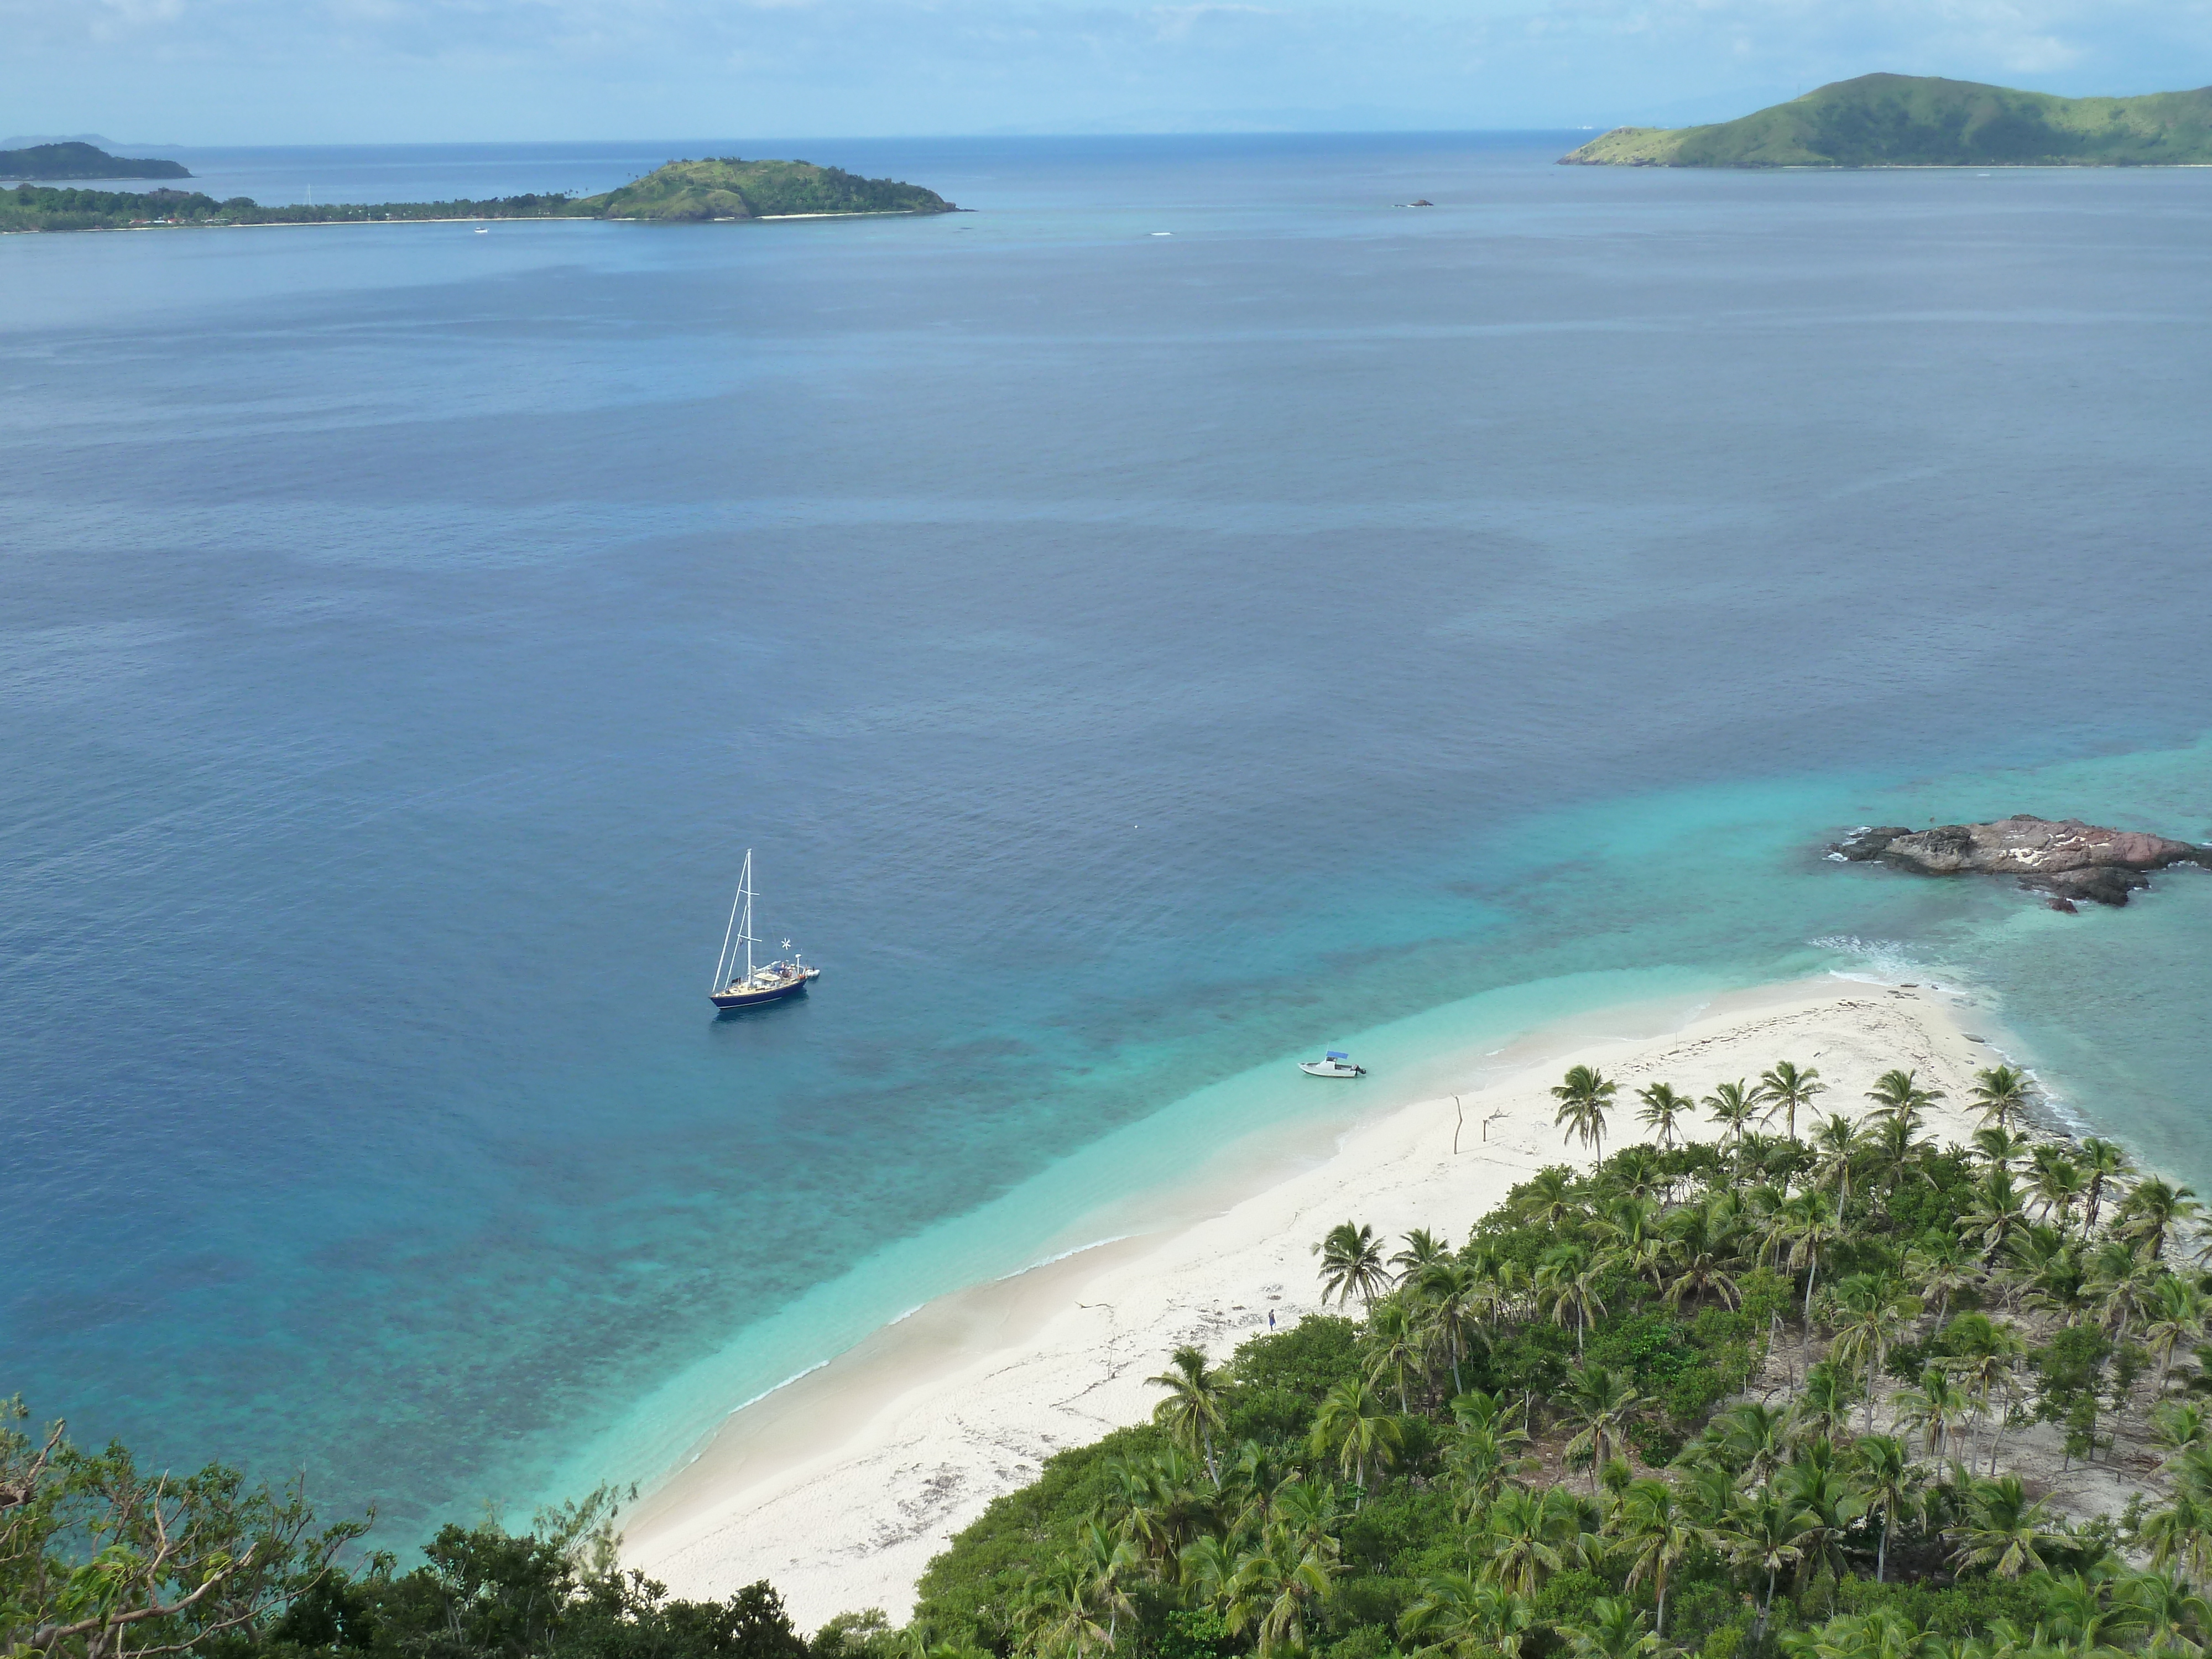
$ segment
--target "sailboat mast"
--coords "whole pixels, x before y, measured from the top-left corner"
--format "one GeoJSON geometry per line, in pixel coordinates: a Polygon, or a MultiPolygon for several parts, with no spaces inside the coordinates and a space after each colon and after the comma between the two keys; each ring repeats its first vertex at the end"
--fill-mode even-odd
{"type": "Polygon", "coordinates": [[[750,933],[752,923],[752,892],[750,883],[751,850],[748,849],[741,878],[741,890],[744,901],[744,923],[741,932],[745,943],[747,981],[750,981],[755,971],[751,947],[754,941],[750,933]]]}

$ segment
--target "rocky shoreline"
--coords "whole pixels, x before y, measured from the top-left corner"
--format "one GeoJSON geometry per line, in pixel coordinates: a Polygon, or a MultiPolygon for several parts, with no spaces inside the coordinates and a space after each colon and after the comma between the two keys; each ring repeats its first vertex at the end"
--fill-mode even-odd
{"type": "Polygon", "coordinates": [[[2115,906],[2125,905],[2130,893],[2150,886],[2149,872],[2187,862],[2212,869],[2212,849],[2147,833],[2096,827],[2077,819],[2052,821],[2022,814],[1988,823],[1939,826],[1916,831],[1904,826],[1862,827],[1828,848],[1829,856],[1852,862],[1877,861],[1915,872],[1932,875],[1983,874],[2014,877],[2023,888],[2050,895],[2053,908],[2072,912],[2077,900],[2115,906]]]}

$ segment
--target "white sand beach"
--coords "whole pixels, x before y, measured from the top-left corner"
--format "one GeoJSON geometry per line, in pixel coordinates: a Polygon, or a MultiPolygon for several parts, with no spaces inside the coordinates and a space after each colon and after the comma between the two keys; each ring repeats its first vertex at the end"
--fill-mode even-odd
{"type": "Polygon", "coordinates": [[[1159,1393],[1146,1385],[1179,1343],[1196,1342],[1219,1361],[1243,1338],[1319,1308],[1312,1245],[1336,1222],[1357,1219],[1390,1237],[1422,1225],[1457,1238],[1534,1170],[1588,1155],[1563,1143],[1548,1091],[1566,1064],[1594,1063],[1622,1085],[1608,1148],[1639,1141],[1634,1090],[1662,1079],[1694,1097],[1784,1060],[1817,1067],[1828,1089],[1818,1107],[1863,1115],[1865,1088],[1890,1066],[1910,1067],[1949,1096],[1928,1124],[1939,1141],[1965,1140],[1974,1124],[1963,1106],[1974,1070],[1998,1062],[1947,989],[1895,988],[1826,977],[1726,995],[1692,1011],[1624,1011],[1613,1025],[1644,1036],[1590,1036],[1590,1025],[1530,1034],[1504,1053],[1512,1067],[1452,1098],[1429,1099],[1357,1124],[1322,1162],[1251,1191],[1219,1181],[1187,1222],[1089,1249],[1011,1279],[940,1298],[824,1367],[731,1417],[712,1441],[624,1517],[625,1559],[684,1597],[719,1597],[763,1577],[773,1581],[805,1630],[840,1612],[876,1607],[902,1621],[926,1563],[997,1496],[1028,1482],[1051,1454],[1149,1416],[1159,1393]]]}

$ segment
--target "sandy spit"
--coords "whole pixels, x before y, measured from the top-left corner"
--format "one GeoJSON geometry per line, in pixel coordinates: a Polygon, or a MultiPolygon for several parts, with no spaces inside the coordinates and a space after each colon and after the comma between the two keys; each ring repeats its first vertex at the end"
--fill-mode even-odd
{"type": "Polygon", "coordinates": [[[1863,1115],[1866,1088],[1890,1066],[1909,1067],[1950,1096],[1927,1126],[1938,1140],[1964,1142],[1974,1124],[1963,1108],[1973,1072],[2000,1057],[1962,1030],[1954,993],[1826,977],[1736,993],[1667,1017],[1667,1030],[1631,1037],[1593,1036],[1587,1018],[1571,1030],[1531,1033],[1508,1053],[1528,1063],[1473,1085],[1459,1098],[1426,1099],[1355,1126],[1320,1163],[1286,1175],[1278,1163],[1256,1190],[1219,1176],[1197,1216],[941,1298],[727,1420],[714,1438],[624,1517],[624,1559],[688,1598],[720,1597],[763,1577],[775,1583],[802,1629],[845,1611],[878,1607],[902,1623],[925,1565],[997,1496],[1029,1482],[1047,1456],[1148,1417],[1159,1394],[1145,1382],[1184,1341],[1223,1359],[1244,1337],[1319,1309],[1312,1245],[1336,1222],[1355,1218],[1393,1237],[1419,1225],[1459,1238],[1515,1184],[1547,1164],[1585,1159],[1555,1128],[1550,1088],[1567,1063],[1594,1063],[1622,1085],[1609,1147],[1647,1139],[1633,1121],[1635,1089],[1663,1079],[1694,1097],[1785,1059],[1817,1067],[1828,1087],[1818,1107],[1863,1115]]]}

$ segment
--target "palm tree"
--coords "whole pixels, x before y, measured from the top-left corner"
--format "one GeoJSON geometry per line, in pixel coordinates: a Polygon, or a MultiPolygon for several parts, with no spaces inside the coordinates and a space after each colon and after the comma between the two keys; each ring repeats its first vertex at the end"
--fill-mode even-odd
{"type": "Polygon", "coordinates": [[[1928,1176],[1921,1162],[1923,1155],[1933,1150],[1932,1143],[1916,1139],[1920,1124],[1917,1114],[1900,1116],[1882,1115],[1875,1117],[1861,1141],[1863,1161],[1870,1174],[1879,1178],[1885,1188],[1894,1188],[1909,1175],[1917,1174],[1924,1182],[1928,1176]]]}
{"type": "Polygon", "coordinates": [[[1397,1270],[1395,1276],[1399,1283],[1403,1284],[1418,1278],[1427,1267],[1450,1256],[1450,1246],[1426,1229],[1416,1228],[1407,1232],[1403,1247],[1390,1258],[1390,1265],[1397,1270]]]}
{"type": "Polygon", "coordinates": [[[1334,1483],[1298,1479],[1285,1482],[1277,1493],[1274,1507],[1277,1524],[1288,1533],[1300,1553],[1316,1550],[1334,1557],[1346,1519],[1339,1504],[1338,1489],[1334,1483]]]}
{"type": "Polygon", "coordinates": [[[2067,1542],[2068,1534],[2041,1502],[2028,1500],[2019,1476],[2008,1474],[2001,1478],[1976,1481],[1969,1492],[1967,1517],[1951,1534],[1956,1543],[1952,1559],[1960,1565],[1988,1568],[2000,1577],[2018,1577],[2027,1572],[2048,1570],[2042,1551],[2067,1542]]]}
{"type": "Polygon", "coordinates": [[[2045,1218],[2063,1227],[2068,1224],[2074,1206],[2085,1194],[2087,1178],[2080,1164],[2060,1146],[2046,1143],[2032,1148],[2030,1188],[2042,1206],[2045,1218]]]}
{"type": "Polygon", "coordinates": [[[2121,1209],[2115,1230],[2123,1237],[2148,1242],[2149,1259],[2154,1261],[2160,1261],[2166,1243],[2176,1228],[2193,1221],[2203,1212],[2191,1187],[2177,1186],[2155,1176],[2143,1179],[2129,1194],[2121,1209]]]}
{"type": "Polygon", "coordinates": [[[1859,1391],[1850,1370],[1825,1359],[1808,1367],[1801,1389],[1790,1409],[1792,1432],[1802,1440],[1809,1437],[1812,1444],[1826,1444],[1833,1436],[1847,1432],[1849,1412],[1859,1391]]]}
{"type": "Polygon", "coordinates": [[[1811,1311],[1820,1264],[1835,1243],[1844,1236],[1839,1218],[1824,1194],[1813,1192],[1801,1194],[1788,1200],[1778,1220],[1780,1236],[1789,1243],[1788,1265],[1792,1272],[1803,1268],[1808,1270],[1803,1311],[1806,1350],[1809,1352],[1812,1330],[1811,1311]]]}
{"type": "Polygon", "coordinates": [[[1831,1115],[1813,1131],[1812,1142],[1816,1157],[1813,1172],[1815,1183],[1836,1189],[1838,1209],[1849,1208],[1854,1165],[1865,1146],[1854,1123],[1839,1112],[1831,1115]]]}
{"type": "Polygon", "coordinates": [[[1741,1141],[1747,1122],[1759,1111],[1761,1103],[1757,1091],[1741,1079],[1717,1085],[1713,1092],[1700,1101],[1709,1116],[1723,1128],[1725,1144],[1731,1146],[1741,1141]]]}
{"type": "Polygon", "coordinates": [[[1786,1453],[1789,1423],[1785,1413],[1760,1401],[1744,1401],[1729,1408],[1715,1422],[1719,1446],[1742,1471],[1746,1480],[1753,1486],[1765,1485],[1786,1453]]]}
{"type": "Polygon", "coordinates": [[[2184,1580],[2159,1571],[2129,1575],[2116,1587],[2116,1596],[2137,1611],[2145,1636],[2144,1649],[2152,1655],[2203,1650],[2212,1628],[2212,1607],[2184,1580]]]}
{"type": "Polygon", "coordinates": [[[2000,1129],[2006,1128],[2011,1118],[2023,1112],[2033,1089],[2026,1073],[2007,1064],[1977,1072],[1975,1085],[1970,1094],[1971,1103],[1983,1114],[1984,1121],[2000,1129]]]}
{"type": "Polygon", "coordinates": [[[1852,1522],[1863,1512],[1864,1504],[1836,1464],[1833,1441],[1820,1439],[1810,1443],[1792,1462],[1778,1472],[1777,1482],[1806,1522],[1797,1536],[1808,1571],[1818,1564],[1840,1577],[1848,1571],[1843,1556],[1843,1540],[1852,1522]]]}
{"type": "Polygon", "coordinates": [[[1218,1489],[1220,1485],[1212,1438],[1213,1432],[1224,1425],[1224,1376],[1219,1370],[1208,1370],[1204,1351],[1186,1343],[1171,1354],[1169,1370],[1146,1380],[1149,1385],[1167,1389],[1170,1394],[1156,1407],[1153,1419],[1188,1450],[1203,1457],[1211,1483],[1218,1489]]]}
{"type": "Polygon", "coordinates": [[[1654,1401],[1638,1393],[1627,1375],[1594,1364],[1569,1372],[1565,1413],[1578,1431],[1564,1449],[1570,1462],[1586,1454],[1590,1459],[1593,1493],[1596,1491],[1598,1469],[1622,1450],[1633,1422],[1654,1401]]]}
{"type": "Polygon", "coordinates": [[[1407,1396],[1407,1374],[1417,1368],[1424,1358],[1422,1336],[1412,1309],[1402,1297],[1389,1297],[1370,1311],[1364,1341],[1370,1352],[1368,1381],[1372,1384],[1387,1376],[1394,1377],[1402,1414],[1411,1413],[1407,1396]]]}
{"type": "Polygon", "coordinates": [[[1983,1264],[1985,1268],[1995,1262],[2014,1230],[2026,1222],[2024,1207],[2008,1171],[1995,1164],[1985,1170],[1972,1191],[1970,1210],[1957,1220],[1960,1231],[1978,1237],[1984,1247],[1983,1264]]]}
{"type": "Polygon", "coordinates": [[[1528,1599],[1499,1584],[1481,1583],[1464,1572],[1434,1574],[1420,1581],[1419,1595],[1399,1616],[1400,1632],[1422,1644],[1415,1651],[1423,1655],[1484,1656],[1496,1654],[1516,1659],[1535,1619],[1528,1599]]]}
{"type": "Polygon", "coordinates": [[[1547,1306],[1555,1324],[1566,1324],[1571,1314],[1575,1327],[1578,1357],[1583,1350],[1586,1330],[1595,1318],[1604,1315],[1607,1309],[1597,1288],[1608,1263],[1604,1258],[1593,1259],[1586,1246],[1566,1243],[1550,1250],[1536,1271],[1534,1284],[1540,1304],[1547,1306]]]}
{"type": "Polygon", "coordinates": [[[1501,1491],[1484,1517],[1480,1542],[1487,1555],[1484,1574],[1514,1594],[1533,1596],[1547,1574],[1561,1567],[1561,1557],[1555,1540],[1562,1530],[1562,1513],[1558,1499],[1565,1496],[1563,1488],[1551,1487],[1540,1495],[1515,1485],[1501,1491]]]}
{"type": "Polygon", "coordinates": [[[1357,1292],[1371,1311],[1375,1296],[1389,1285],[1391,1278],[1382,1261],[1381,1244],[1370,1226],[1346,1222],[1333,1228],[1322,1243],[1313,1247],[1313,1254],[1322,1256],[1321,1277],[1324,1305],[1333,1295],[1342,1306],[1357,1292]]]}
{"type": "Polygon", "coordinates": [[[1741,1300],[1739,1286],[1729,1268],[1735,1259],[1730,1231],[1720,1218],[1721,1204],[1717,1200],[1709,1206],[1687,1206],[1669,1218],[1666,1231],[1666,1258],[1674,1269],[1665,1288],[1665,1300],[1678,1308],[1687,1299],[1715,1295],[1732,1310],[1741,1300]]]}
{"type": "Polygon", "coordinates": [[[1907,1279],[1923,1299],[1933,1295],[1939,1302],[1936,1324],[1940,1329],[1948,1317],[1948,1302],[1956,1291],[1970,1289],[1982,1281],[1984,1274],[1968,1254],[1962,1241],[1947,1237],[1929,1246],[1908,1252],[1903,1267],[1907,1279]]]}
{"type": "Polygon", "coordinates": [[[2148,1311],[2151,1316],[2142,1333],[2145,1344],[2159,1357],[2160,1365],[2154,1396],[2164,1395],[2175,1347],[2185,1344],[2193,1346],[2203,1340],[2212,1305],[2198,1285],[2168,1272],[2157,1279],[2148,1311]]]}
{"type": "Polygon", "coordinates": [[[1464,1391],[1461,1367],[1462,1351],[1468,1336],[1481,1337],[1480,1313],[1495,1295],[1495,1280],[1487,1280],[1477,1266],[1447,1255],[1428,1265],[1415,1283],[1425,1331],[1445,1346],[1453,1378],[1455,1397],[1464,1391]]]}
{"type": "Polygon", "coordinates": [[[1972,1150],[1989,1167],[2010,1173],[2013,1164],[2029,1150],[2031,1143],[2025,1138],[2002,1127],[1992,1126],[1978,1128],[1972,1136],[1972,1150]]]}
{"type": "Polygon", "coordinates": [[[1761,1074],[1760,1089],[1768,1105],[1767,1121],[1778,1114],[1786,1115],[1785,1134],[1790,1139],[1796,1139],[1796,1121],[1798,1109],[1808,1107],[1814,1097],[1826,1091],[1816,1068],[1808,1067],[1801,1070],[1790,1061],[1783,1061],[1761,1074]]]}
{"type": "Polygon", "coordinates": [[[1966,1315],[1955,1321],[1953,1328],[1955,1340],[1960,1328],[1976,1321],[1984,1334],[1973,1340],[1969,1352],[1942,1362],[1943,1368],[1961,1382],[1975,1402],[1978,1412],[1992,1416],[1993,1426],[1990,1470],[1994,1477],[2005,1423],[2006,1401],[2013,1391],[2013,1373],[2024,1346],[2020,1338],[2007,1328],[1998,1326],[1978,1315],[1966,1315]]]}
{"type": "Polygon", "coordinates": [[[1080,1657],[1109,1647],[1113,1637],[1099,1615],[1109,1613],[1098,1595],[1091,1565],[1073,1556],[1060,1558],[1043,1572],[1031,1576],[1024,1583],[1019,1621],[1029,1629],[1038,1650],[1080,1657]]]}
{"type": "Polygon", "coordinates": [[[1518,1219],[1549,1230],[1557,1230],[1579,1212],[1582,1205],[1573,1191],[1576,1181],[1574,1172],[1565,1166],[1547,1166],[1525,1183],[1514,1201],[1513,1212],[1518,1219]]]}
{"type": "Polygon", "coordinates": [[[1657,1597],[1655,1633],[1663,1637],[1669,1579],[1674,1567],[1696,1547],[1711,1547],[1716,1540],[1706,1528],[1693,1523],[1667,1481],[1645,1478],[1632,1484],[1618,1513],[1621,1546],[1630,1562],[1624,1586],[1632,1589],[1648,1578],[1657,1597]]]}
{"type": "Polygon", "coordinates": [[[1553,1097],[1560,1103],[1555,1116],[1555,1125],[1566,1125],[1570,1134],[1595,1150],[1595,1158],[1601,1162],[1607,1111],[1619,1085],[1594,1068],[1584,1065],[1576,1065],[1565,1074],[1562,1083],[1550,1090],[1553,1097]]]}
{"type": "Polygon", "coordinates": [[[1617,1188],[1625,1195],[1640,1200],[1651,1201],[1674,1183],[1662,1166],[1661,1157],[1649,1147],[1631,1146],[1616,1153],[1605,1170],[1604,1180],[1608,1186],[1617,1188]]]}
{"type": "MultiPolygon", "coordinates": [[[[1650,1200],[1625,1194],[1603,1206],[1592,1220],[1592,1229],[1614,1257],[1640,1276],[1656,1276],[1655,1269],[1662,1253],[1662,1218],[1658,1206],[1650,1200]]],[[[1626,1158],[1631,1153],[1624,1152],[1618,1157],[1626,1158]]]]}
{"type": "Polygon", "coordinates": [[[1739,1509],[1723,1540],[1726,1551],[1740,1565],[1765,1571],[1767,1582],[1753,1644],[1763,1642],[1779,1570],[1801,1559],[1804,1552],[1800,1540],[1814,1523],[1788,1497],[1771,1486],[1762,1487],[1739,1509]]]}
{"type": "Polygon", "coordinates": [[[2152,1441],[2165,1455],[2161,1466],[2171,1468],[2190,1449],[2212,1446],[2212,1420],[2201,1403],[2193,1401],[2162,1401],[2148,1413],[2152,1441]]]}
{"type": "Polygon", "coordinates": [[[1364,1489],[1370,1459],[1384,1465],[1394,1461],[1404,1441],[1401,1420],[1385,1411],[1364,1382],[1344,1378],[1329,1389],[1316,1411],[1310,1435],[1310,1448],[1316,1459],[1334,1456],[1342,1473],[1364,1489]]]}
{"type": "Polygon", "coordinates": [[[2148,1549],[2150,1567],[2160,1573],[2175,1567],[2194,1584],[2202,1587],[2212,1579],[2212,1500],[2185,1488],[2177,1492],[2172,1504],[2145,1518],[2139,1536],[2148,1549]]]}
{"type": "Polygon", "coordinates": [[[1209,1532],[1200,1536],[1181,1551],[1178,1564],[1179,1583],[1200,1604],[1220,1603],[1225,1597],[1237,1565],[1234,1552],[1223,1538],[1209,1532]]]}
{"type": "Polygon", "coordinates": [[[2097,1306],[2101,1327],[2116,1336],[2137,1323],[2150,1304],[2162,1270],[2120,1238],[2107,1237],[2099,1244],[2087,1264],[2083,1294],[2097,1306]]]}
{"type": "Polygon", "coordinates": [[[1692,1115],[1695,1103],[1677,1092],[1670,1085],[1661,1081],[1639,1090],[1638,1097],[1644,1103],[1638,1120],[1656,1133],[1662,1147],[1672,1150],[1680,1123],[1692,1115]]]}
{"type": "Polygon", "coordinates": [[[1878,1374],[1888,1352],[1922,1311],[1918,1301],[1904,1298],[1873,1274],[1855,1273],[1844,1279],[1835,1292],[1834,1342],[1831,1355],[1838,1364],[1864,1364],[1866,1393],[1864,1431],[1872,1433],[1878,1374]]]}
{"type": "Polygon", "coordinates": [[[1498,1397],[1479,1392],[1459,1395],[1451,1404],[1456,1427],[1446,1453],[1447,1463],[1462,1482],[1467,1498],[1484,1504],[1492,1499],[1507,1480],[1530,1466],[1526,1449],[1531,1440],[1526,1431],[1511,1426],[1505,1419],[1504,1404],[1498,1397]]]}
{"type": "Polygon", "coordinates": [[[1878,1510],[1882,1516],[1877,1551],[1877,1583],[1885,1581],[1887,1547],[1897,1520],[1911,1515],[1919,1475],[1902,1442],[1893,1435],[1863,1435],[1851,1449],[1861,1490],[1869,1510],[1878,1510]]]}
{"type": "Polygon", "coordinates": [[[1890,1120],[1906,1121],[1916,1127],[1928,1107],[1945,1097],[1943,1091],[1922,1087],[1917,1081],[1917,1072],[1893,1068],[1881,1074],[1866,1097],[1874,1103],[1877,1115],[1890,1120]]]}
{"type": "Polygon", "coordinates": [[[1333,1557],[1314,1549],[1300,1551],[1287,1534],[1276,1528],[1263,1535],[1259,1547],[1242,1555],[1226,1584],[1224,1621],[1232,1634],[1257,1630],[1256,1653],[1263,1659],[1306,1648],[1308,1621],[1328,1593],[1330,1582],[1343,1568],[1333,1557]]]}
{"type": "Polygon", "coordinates": [[[1088,1576],[1091,1604],[1106,1610],[1108,1620],[1105,1644],[1109,1649],[1115,1645],[1119,1619],[1137,1610],[1130,1586],[1148,1565],[1134,1542],[1113,1536],[1094,1519],[1079,1528],[1074,1560],[1088,1576]]]}
{"type": "Polygon", "coordinates": [[[1972,1416],[1974,1406],[1966,1389],[1940,1365],[1931,1364],[1923,1370],[1918,1388],[1901,1390],[1893,1397],[1897,1425],[1908,1431],[1919,1430],[1928,1456],[1940,1462],[1945,1455],[1954,1437],[1972,1416]]]}
{"type": "Polygon", "coordinates": [[[1658,1653],[1663,1645],[1658,1635],[1644,1629],[1644,1615],[1625,1597],[1598,1596],[1591,1600],[1588,1621],[1565,1626],[1564,1632],[1571,1638],[1572,1659],[1643,1659],[1658,1653]]]}
{"type": "Polygon", "coordinates": [[[2080,1142],[2080,1161],[2087,1182],[2084,1224],[2085,1231],[2094,1231],[2097,1225],[2102,1198],[2107,1185],[2131,1172],[2132,1166],[2124,1149],[2113,1142],[2091,1136],[2080,1142]]]}

